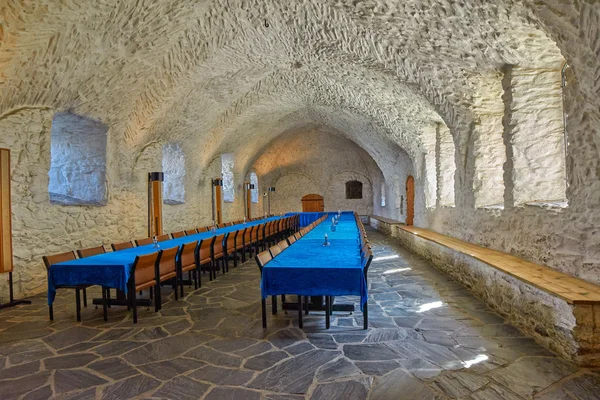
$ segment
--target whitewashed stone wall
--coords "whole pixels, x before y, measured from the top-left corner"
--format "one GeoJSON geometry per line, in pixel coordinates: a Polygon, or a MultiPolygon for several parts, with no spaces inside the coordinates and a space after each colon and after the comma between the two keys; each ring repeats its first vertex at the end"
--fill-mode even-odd
{"type": "Polygon", "coordinates": [[[276,213],[302,210],[301,198],[308,194],[317,194],[323,196],[325,210],[352,210],[364,215],[371,214],[373,209],[373,178],[382,178],[381,172],[371,157],[353,142],[330,132],[314,129],[312,130],[295,132],[278,138],[272,144],[254,164],[254,168],[258,174],[263,193],[270,186],[275,186],[276,191],[271,194],[271,212],[276,213]],[[346,199],[345,183],[351,180],[361,181],[363,185],[363,199],[346,199]]]}

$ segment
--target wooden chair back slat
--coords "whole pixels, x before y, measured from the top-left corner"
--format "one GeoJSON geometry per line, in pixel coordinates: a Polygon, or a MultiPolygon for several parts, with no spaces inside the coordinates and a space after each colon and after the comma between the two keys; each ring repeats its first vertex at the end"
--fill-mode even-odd
{"type": "Polygon", "coordinates": [[[150,254],[137,256],[134,263],[133,270],[134,268],[135,283],[136,287],[144,286],[151,282],[156,282],[156,275],[155,271],[156,263],[159,253],[155,252],[150,254]]]}
{"type": "Polygon", "coordinates": [[[281,249],[277,244],[275,245],[270,247],[269,250],[271,254],[272,257],[274,258],[279,254],[281,253],[281,249]]]}
{"type": "Polygon", "coordinates": [[[179,250],[179,245],[171,248],[162,250],[159,251],[158,269],[159,277],[163,277],[176,271],[176,257],[179,250]]]}
{"type": "Polygon", "coordinates": [[[77,255],[78,253],[79,258],[83,258],[92,256],[106,253],[104,246],[98,246],[93,248],[81,249],[77,250],[77,255]]]}
{"type": "Polygon", "coordinates": [[[191,266],[195,267],[196,263],[196,251],[198,244],[198,240],[193,242],[187,243],[181,246],[181,249],[178,258],[181,266],[183,270],[191,266]]]}
{"type": "Polygon", "coordinates": [[[153,242],[152,238],[147,238],[143,239],[139,239],[135,240],[136,246],[140,246],[152,244],[153,242]]]}
{"type": "Polygon", "coordinates": [[[115,243],[111,244],[111,247],[113,251],[117,251],[135,247],[134,246],[133,243],[130,241],[128,242],[115,243]]]}
{"type": "Polygon", "coordinates": [[[162,234],[164,235],[157,236],[157,241],[159,242],[163,242],[169,240],[170,240],[170,238],[168,234],[162,234]]]}
{"type": "Polygon", "coordinates": [[[76,259],[76,256],[74,251],[68,251],[70,252],[66,252],[48,256],[43,256],[43,260],[47,270],[49,270],[52,265],[55,264],[62,262],[74,260],[76,259]]]}
{"type": "Polygon", "coordinates": [[[178,231],[180,232],[175,232],[171,233],[171,237],[175,239],[176,238],[180,238],[186,236],[185,232],[183,231],[178,231]]]}
{"type": "Polygon", "coordinates": [[[188,229],[190,230],[186,230],[185,233],[188,236],[193,235],[197,233],[198,233],[197,229],[188,229]]]}
{"type": "Polygon", "coordinates": [[[257,254],[255,258],[261,272],[263,268],[266,264],[272,260],[272,256],[270,252],[268,251],[264,251],[258,254],[257,254]]]}

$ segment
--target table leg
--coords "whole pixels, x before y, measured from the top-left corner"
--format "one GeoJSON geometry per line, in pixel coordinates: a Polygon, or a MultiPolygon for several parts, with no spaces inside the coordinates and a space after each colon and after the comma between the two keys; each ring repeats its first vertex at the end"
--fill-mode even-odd
{"type": "Polygon", "coordinates": [[[326,313],[325,311],[326,317],[326,329],[329,329],[330,327],[330,322],[331,316],[330,314],[331,298],[330,296],[326,296],[326,313]]]}
{"type": "Polygon", "coordinates": [[[297,305],[298,309],[299,327],[301,329],[303,328],[303,324],[302,307],[302,296],[300,295],[298,295],[298,303],[297,305]]]}

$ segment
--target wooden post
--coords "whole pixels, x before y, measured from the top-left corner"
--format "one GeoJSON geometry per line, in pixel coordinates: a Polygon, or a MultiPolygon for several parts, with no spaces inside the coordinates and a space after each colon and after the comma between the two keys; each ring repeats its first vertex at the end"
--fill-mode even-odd
{"type": "Polygon", "coordinates": [[[220,177],[216,177],[218,178],[213,179],[212,183],[214,190],[214,198],[216,213],[216,224],[222,224],[222,191],[223,179],[220,177]]]}
{"type": "Polygon", "coordinates": [[[0,148],[0,273],[13,272],[12,236],[12,224],[10,174],[10,151],[7,149],[0,148]]]}
{"type": "Polygon", "coordinates": [[[246,218],[247,220],[251,220],[251,195],[252,185],[248,182],[244,182],[244,186],[246,190],[246,218]]]}
{"type": "Polygon", "coordinates": [[[163,226],[162,219],[162,183],[164,180],[164,174],[161,172],[152,172],[148,174],[148,235],[151,237],[162,235],[163,226]]]}
{"type": "Polygon", "coordinates": [[[9,303],[0,304],[0,309],[14,306],[20,304],[31,304],[31,301],[25,300],[15,300],[13,286],[13,260],[12,237],[12,222],[11,199],[11,175],[10,150],[2,148],[0,148],[0,273],[9,273],[9,303]]]}

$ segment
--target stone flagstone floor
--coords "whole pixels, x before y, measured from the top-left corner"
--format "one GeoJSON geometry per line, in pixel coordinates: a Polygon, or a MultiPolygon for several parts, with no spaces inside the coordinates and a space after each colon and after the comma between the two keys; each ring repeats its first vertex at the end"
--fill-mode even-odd
{"type": "MultiPolygon", "coordinates": [[[[75,323],[73,291],[62,290],[55,307],[55,322],[48,321],[44,295],[34,298],[33,305],[0,311],[0,399],[125,399],[130,398],[181,399],[257,399],[272,400],[295,399],[468,399],[473,400],[562,399],[600,400],[600,371],[579,368],[559,358],[519,332],[461,286],[418,257],[401,248],[386,236],[370,229],[369,236],[374,245],[375,259],[370,270],[370,330],[362,330],[362,315],[335,313],[331,330],[325,330],[323,313],[315,313],[307,317],[304,330],[298,330],[294,312],[269,315],[269,329],[261,328],[259,293],[259,272],[254,262],[249,262],[212,282],[205,281],[201,289],[187,292],[183,300],[167,302],[158,314],[142,307],[138,325],[133,325],[123,306],[109,309],[109,322],[102,321],[102,310],[90,305],[83,312],[83,323],[75,323]]],[[[354,301],[358,298],[336,298],[337,302],[354,301]]]]}

